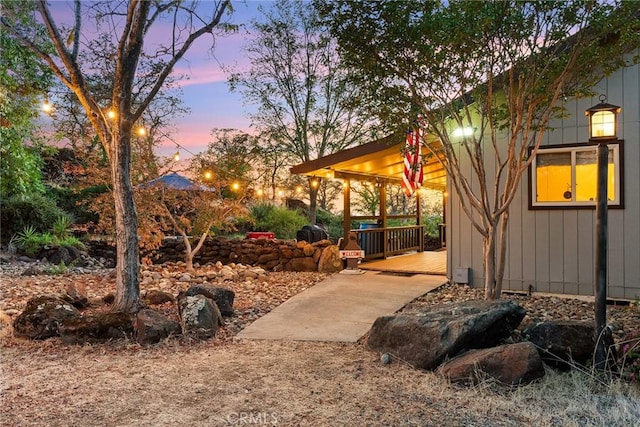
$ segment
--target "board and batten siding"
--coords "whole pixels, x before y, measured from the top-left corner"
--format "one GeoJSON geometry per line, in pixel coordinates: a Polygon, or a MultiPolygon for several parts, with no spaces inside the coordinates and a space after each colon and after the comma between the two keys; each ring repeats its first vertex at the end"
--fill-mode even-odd
{"type": "MultiPolygon", "coordinates": [[[[511,205],[507,243],[506,265],[503,290],[544,292],[578,295],[594,295],[595,209],[528,210],[528,176],[524,174],[519,191],[511,205]]],[[[618,70],[594,85],[595,97],[578,99],[570,98],[564,103],[569,115],[553,122],[541,145],[571,144],[588,142],[588,124],[585,110],[598,103],[600,94],[606,95],[608,103],[622,106],[622,110],[618,117],[618,138],[624,141],[623,173],[624,209],[609,209],[608,261],[608,298],[634,299],[640,298],[640,64],[618,70]]],[[[453,187],[448,184],[447,213],[447,262],[450,281],[456,268],[471,268],[471,285],[482,288],[484,282],[483,273],[482,238],[461,209],[459,199],[453,187]]],[[[467,177],[472,177],[472,172],[467,160],[462,170],[467,177]]],[[[495,163],[488,156],[487,165],[495,163]]],[[[495,172],[495,166],[486,169],[495,172]]]]}

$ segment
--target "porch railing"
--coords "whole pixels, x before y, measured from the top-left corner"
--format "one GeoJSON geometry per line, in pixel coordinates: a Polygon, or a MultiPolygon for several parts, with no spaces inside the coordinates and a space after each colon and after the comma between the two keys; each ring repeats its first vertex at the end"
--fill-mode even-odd
{"type": "Polygon", "coordinates": [[[417,251],[422,252],[424,249],[424,225],[419,225],[409,226],[381,228],[370,228],[350,230],[357,234],[357,240],[359,245],[365,252],[365,259],[385,258],[410,251],[417,251]]]}

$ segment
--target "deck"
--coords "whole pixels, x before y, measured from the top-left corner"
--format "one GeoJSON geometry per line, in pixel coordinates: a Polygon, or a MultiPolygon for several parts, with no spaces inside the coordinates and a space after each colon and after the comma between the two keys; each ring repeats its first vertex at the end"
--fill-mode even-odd
{"type": "Polygon", "coordinates": [[[421,252],[395,256],[380,260],[363,261],[358,267],[363,270],[368,270],[389,272],[415,274],[446,275],[446,266],[447,254],[446,250],[431,252],[421,252]]]}

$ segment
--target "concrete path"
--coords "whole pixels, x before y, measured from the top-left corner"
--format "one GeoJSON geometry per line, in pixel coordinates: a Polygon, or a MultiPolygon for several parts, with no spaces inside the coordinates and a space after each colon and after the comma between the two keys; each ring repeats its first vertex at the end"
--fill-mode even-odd
{"type": "Polygon", "coordinates": [[[414,299],[446,283],[446,276],[418,275],[407,276],[368,271],[357,275],[335,274],[288,300],[241,331],[236,338],[249,339],[355,342],[367,333],[376,318],[393,313],[414,299]]]}

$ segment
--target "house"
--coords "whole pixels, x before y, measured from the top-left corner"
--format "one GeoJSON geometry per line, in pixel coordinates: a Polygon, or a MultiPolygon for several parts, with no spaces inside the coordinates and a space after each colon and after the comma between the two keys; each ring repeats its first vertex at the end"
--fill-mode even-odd
{"type": "MultiPolygon", "coordinates": [[[[594,295],[596,223],[595,204],[595,188],[596,176],[595,157],[596,147],[589,144],[589,128],[585,111],[599,102],[597,95],[593,98],[567,98],[564,103],[569,116],[552,121],[528,174],[522,179],[519,191],[511,204],[503,290],[543,292],[578,295],[594,295]]],[[[636,299],[640,297],[640,64],[620,69],[599,81],[593,88],[594,93],[605,96],[607,102],[622,107],[617,119],[617,143],[610,144],[607,285],[607,297],[614,299],[636,299]]],[[[447,269],[450,279],[453,272],[468,269],[471,285],[483,286],[483,267],[482,238],[473,228],[469,220],[459,208],[460,199],[448,185],[449,196],[446,209],[447,237],[448,246],[447,269]]]]}
{"type": "MultiPolygon", "coordinates": [[[[585,111],[600,101],[596,98],[569,98],[563,101],[568,116],[552,121],[528,174],[522,177],[519,190],[511,203],[503,290],[580,295],[594,295],[596,223],[595,202],[596,167],[595,162],[596,145],[589,144],[589,127],[585,111]]],[[[620,69],[599,81],[593,88],[594,93],[605,96],[608,103],[619,105],[617,141],[610,146],[607,296],[613,299],[640,299],[640,64],[620,69]]],[[[345,184],[345,234],[350,230],[349,199],[350,183],[356,179],[380,183],[398,183],[402,174],[401,135],[392,136],[293,167],[290,172],[325,178],[342,178],[345,184]]],[[[479,287],[484,285],[482,238],[460,207],[460,199],[435,158],[425,163],[425,185],[443,190],[447,251],[446,271],[449,279],[479,287]]],[[[381,219],[384,231],[358,230],[359,234],[376,233],[383,235],[385,243],[395,230],[385,227],[386,215],[381,207],[379,217],[362,217],[362,219],[381,219]]],[[[383,244],[383,257],[400,253],[414,247],[402,247],[395,251],[383,244]]],[[[472,175],[470,162],[462,156],[461,172],[472,175]]],[[[637,50],[629,55],[639,55],[637,50]]]]}

